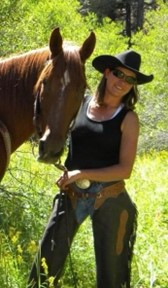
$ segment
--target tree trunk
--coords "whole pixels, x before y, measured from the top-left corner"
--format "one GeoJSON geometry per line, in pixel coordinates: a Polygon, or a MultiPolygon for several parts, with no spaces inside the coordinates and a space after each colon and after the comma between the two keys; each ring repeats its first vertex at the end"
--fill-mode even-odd
{"type": "Polygon", "coordinates": [[[131,7],[130,3],[126,2],[126,35],[129,37],[131,37],[131,7]]]}
{"type": "Polygon", "coordinates": [[[144,0],[138,0],[137,11],[137,17],[136,26],[136,30],[141,29],[143,28],[144,16],[144,0]]]}

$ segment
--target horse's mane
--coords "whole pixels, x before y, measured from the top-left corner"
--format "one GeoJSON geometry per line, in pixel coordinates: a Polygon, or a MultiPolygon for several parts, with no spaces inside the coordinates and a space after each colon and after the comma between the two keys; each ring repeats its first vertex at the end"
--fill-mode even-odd
{"type": "Polygon", "coordinates": [[[29,67],[34,63],[36,63],[36,66],[40,66],[38,65],[40,64],[42,59],[47,55],[48,57],[49,52],[47,48],[47,47],[39,49],[33,50],[31,50],[31,51],[16,55],[13,55],[8,58],[4,59],[0,59],[0,73],[1,75],[6,73],[9,69],[10,71],[12,67],[13,68],[12,71],[14,74],[19,68],[21,71],[25,71],[25,65],[27,69],[29,67]]]}
{"type": "MultiPolygon", "coordinates": [[[[12,105],[13,109],[17,103],[16,97],[22,102],[23,97],[27,96],[31,93],[32,87],[37,80],[38,75],[45,63],[49,54],[49,52],[47,48],[43,49],[39,49],[35,50],[22,54],[11,57],[0,61],[0,100],[1,104],[5,106],[8,105],[12,105]],[[21,96],[23,95],[25,90],[27,95],[21,96]]],[[[25,98],[23,102],[25,106],[26,104],[25,98]]]]}

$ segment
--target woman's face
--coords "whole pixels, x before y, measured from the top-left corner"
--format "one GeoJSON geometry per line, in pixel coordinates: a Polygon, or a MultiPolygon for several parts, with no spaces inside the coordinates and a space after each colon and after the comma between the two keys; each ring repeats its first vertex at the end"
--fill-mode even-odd
{"type": "Polygon", "coordinates": [[[118,97],[118,100],[123,98],[123,96],[127,94],[136,83],[136,76],[134,72],[125,68],[121,67],[117,67],[112,71],[107,68],[104,73],[104,75],[107,80],[106,85],[106,89],[105,94],[109,94],[114,97],[118,97]]]}

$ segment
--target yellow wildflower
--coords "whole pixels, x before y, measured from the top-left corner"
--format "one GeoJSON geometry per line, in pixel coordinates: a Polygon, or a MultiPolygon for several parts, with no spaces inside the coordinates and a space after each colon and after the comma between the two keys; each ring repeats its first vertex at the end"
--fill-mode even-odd
{"type": "Polygon", "coordinates": [[[33,240],[32,239],[28,245],[27,250],[27,252],[34,255],[36,253],[37,249],[37,245],[35,241],[33,240]]]}
{"type": "Polygon", "coordinates": [[[49,288],[54,288],[54,281],[55,277],[52,276],[48,278],[49,286],[49,288]]]}
{"type": "Polygon", "coordinates": [[[41,260],[41,266],[43,267],[44,271],[45,274],[48,275],[48,267],[46,261],[45,257],[44,259],[43,257],[41,260]]]}
{"type": "Polygon", "coordinates": [[[21,264],[23,263],[23,259],[21,255],[18,255],[17,257],[17,261],[20,265],[21,264]]]}
{"type": "Polygon", "coordinates": [[[19,240],[19,239],[21,232],[19,231],[15,232],[15,231],[11,229],[9,232],[9,235],[13,244],[16,244],[19,240]]]}
{"type": "Polygon", "coordinates": [[[22,249],[21,245],[18,244],[17,246],[17,250],[19,254],[22,254],[23,253],[23,249],[22,249]]]}

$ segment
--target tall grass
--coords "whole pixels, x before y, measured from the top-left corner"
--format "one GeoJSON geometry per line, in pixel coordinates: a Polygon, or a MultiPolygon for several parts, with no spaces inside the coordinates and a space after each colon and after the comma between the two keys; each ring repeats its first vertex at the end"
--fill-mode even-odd
{"type": "MultiPolygon", "coordinates": [[[[11,162],[8,170],[0,186],[0,287],[7,288],[25,288],[32,261],[36,252],[39,241],[52,208],[52,201],[54,196],[57,192],[55,182],[60,172],[54,166],[42,164],[37,162],[32,152],[32,145],[26,142],[12,157],[11,162]]],[[[133,173],[131,179],[126,181],[127,188],[132,198],[136,203],[139,211],[137,236],[132,267],[132,287],[141,288],[168,288],[168,273],[167,269],[168,255],[167,251],[168,243],[167,225],[168,205],[167,201],[168,185],[167,177],[168,157],[168,151],[156,152],[154,151],[149,154],[145,154],[137,157],[133,173]]],[[[75,239],[71,249],[71,254],[67,261],[64,275],[60,281],[60,287],[67,288],[74,287],[74,280],[79,288],[95,288],[95,268],[91,222],[88,218],[82,225],[75,239]]]]}

